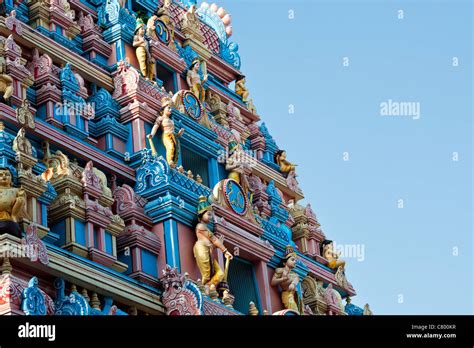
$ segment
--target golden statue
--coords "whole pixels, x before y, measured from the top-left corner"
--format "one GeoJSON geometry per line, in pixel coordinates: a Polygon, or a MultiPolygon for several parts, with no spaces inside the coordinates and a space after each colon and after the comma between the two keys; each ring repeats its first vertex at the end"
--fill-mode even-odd
{"type": "Polygon", "coordinates": [[[279,285],[282,290],[281,297],[284,308],[294,310],[302,314],[304,313],[302,300],[297,291],[297,287],[300,281],[299,277],[293,270],[296,266],[297,256],[292,246],[287,246],[285,256],[281,262],[281,267],[276,269],[271,281],[271,286],[277,286],[279,285]]]}
{"type": "Polygon", "coordinates": [[[246,81],[246,80],[245,76],[241,76],[236,80],[235,85],[235,93],[241,96],[243,102],[247,104],[249,101],[249,92],[245,85],[246,81]]]}
{"type": "Polygon", "coordinates": [[[16,223],[24,218],[29,218],[26,210],[27,198],[25,191],[21,188],[14,188],[12,185],[12,176],[10,170],[6,168],[0,168],[0,222],[12,222],[16,223]]]}
{"type": "Polygon", "coordinates": [[[328,267],[332,269],[338,269],[340,266],[342,270],[344,270],[346,261],[342,260],[339,260],[340,253],[334,251],[333,246],[333,242],[330,240],[324,240],[321,245],[321,256],[322,256],[328,260],[328,267]]]}
{"type": "Polygon", "coordinates": [[[3,92],[3,100],[7,100],[12,96],[13,92],[13,81],[12,77],[6,74],[6,61],[4,56],[0,56],[0,92],[3,92]]]}
{"type": "Polygon", "coordinates": [[[282,150],[278,150],[275,154],[275,161],[279,166],[282,173],[288,173],[292,171],[295,171],[297,165],[293,164],[286,159],[286,151],[282,150]]]}
{"type": "Polygon", "coordinates": [[[162,135],[162,141],[165,147],[166,151],[166,158],[167,162],[171,167],[175,167],[178,161],[179,155],[179,142],[177,138],[182,136],[184,132],[184,128],[180,129],[176,137],[174,133],[175,126],[173,121],[171,118],[172,111],[171,104],[172,102],[170,97],[166,97],[162,99],[161,116],[158,116],[153,127],[151,133],[147,137],[149,140],[153,155],[156,155],[157,153],[152,140],[159,128],[161,127],[163,132],[162,135]]]}
{"type": "Polygon", "coordinates": [[[209,286],[213,285],[216,286],[221,282],[226,280],[230,260],[232,260],[233,256],[224,245],[209,229],[208,225],[213,218],[212,207],[206,197],[201,196],[197,207],[198,223],[195,230],[197,239],[193,249],[194,254],[202,279],[202,284],[209,286]],[[218,262],[213,258],[213,247],[219,248],[224,254],[226,261],[225,271],[222,271],[218,262]]]}
{"type": "Polygon", "coordinates": [[[205,99],[206,92],[203,85],[208,79],[208,75],[206,74],[201,82],[201,78],[199,74],[200,62],[199,58],[195,58],[192,63],[187,73],[186,80],[191,92],[203,103],[205,99]]]}
{"type": "Polygon", "coordinates": [[[149,42],[145,34],[145,25],[142,19],[138,17],[135,31],[135,35],[133,41],[133,47],[136,47],[136,54],[139,64],[142,75],[148,80],[154,81],[155,77],[155,64],[150,52],[149,42]]]}

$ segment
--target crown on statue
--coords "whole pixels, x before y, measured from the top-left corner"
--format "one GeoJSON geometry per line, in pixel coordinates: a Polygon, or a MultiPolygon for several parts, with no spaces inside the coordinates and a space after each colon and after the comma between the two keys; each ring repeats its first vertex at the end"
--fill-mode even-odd
{"type": "Polygon", "coordinates": [[[146,26],[145,25],[142,18],[138,18],[136,21],[135,33],[142,27],[146,26]]]}
{"type": "Polygon", "coordinates": [[[166,96],[161,99],[161,104],[162,106],[160,107],[164,108],[168,106],[170,106],[171,107],[173,103],[171,98],[166,96]]]}
{"type": "Polygon", "coordinates": [[[211,211],[212,209],[212,207],[210,203],[209,202],[208,198],[204,196],[200,196],[197,208],[197,214],[200,215],[207,211],[211,211]]]}
{"type": "Polygon", "coordinates": [[[297,255],[295,251],[294,250],[293,246],[289,245],[287,247],[286,245],[285,255],[284,259],[289,259],[287,258],[293,257],[297,258],[297,255]]]}

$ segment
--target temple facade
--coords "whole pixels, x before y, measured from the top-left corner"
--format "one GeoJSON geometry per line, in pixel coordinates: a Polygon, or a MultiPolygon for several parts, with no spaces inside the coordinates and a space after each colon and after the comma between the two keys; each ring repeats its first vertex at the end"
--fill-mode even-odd
{"type": "Polygon", "coordinates": [[[356,292],[346,277],[346,265],[322,229],[310,204],[301,205],[304,195],[296,180],[299,168],[288,160],[286,152],[280,148],[258,113],[246,84],[237,44],[232,41],[232,17],[217,5],[187,0],[0,0],[0,315],[371,315],[368,305],[362,308],[350,303],[356,292]]]}

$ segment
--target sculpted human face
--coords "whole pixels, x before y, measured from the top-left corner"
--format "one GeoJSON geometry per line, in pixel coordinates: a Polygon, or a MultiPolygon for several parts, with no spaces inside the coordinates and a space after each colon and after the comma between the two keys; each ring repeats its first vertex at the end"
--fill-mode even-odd
{"type": "Polygon", "coordinates": [[[2,169],[1,171],[0,169],[0,187],[11,187],[11,180],[12,182],[11,174],[9,170],[2,169]]]}
{"type": "Polygon", "coordinates": [[[296,266],[296,258],[292,256],[286,261],[286,266],[287,266],[291,269],[295,268],[296,266]]]}
{"type": "Polygon", "coordinates": [[[206,211],[203,215],[201,219],[203,223],[208,223],[212,221],[213,215],[212,211],[206,211]]]}
{"type": "Polygon", "coordinates": [[[197,63],[196,62],[193,66],[193,70],[194,72],[198,72],[199,70],[199,64],[197,63]]]}
{"type": "Polygon", "coordinates": [[[139,29],[138,34],[141,36],[143,36],[145,32],[145,30],[143,26],[139,29]]]}
{"type": "Polygon", "coordinates": [[[163,110],[163,115],[164,117],[168,117],[168,119],[171,115],[171,108],[170,106],[166,106],[163,110]]]}

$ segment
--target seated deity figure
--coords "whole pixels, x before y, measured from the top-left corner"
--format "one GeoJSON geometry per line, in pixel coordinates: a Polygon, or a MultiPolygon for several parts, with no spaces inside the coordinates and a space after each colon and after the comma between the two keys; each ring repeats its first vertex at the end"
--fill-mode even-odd
{"type": "Polygon", "coordinates": [[[302,299],[297,291],[297,287],[300,281],[299,276],[293,271],[296,266],[297,256],[292,246],[287,246],[285,256],[282,260],[280,267],[276,269],[271,281],[271,286],[280,286],[282,291],[281,296],[282,302],[285,308],[297,311],[301,314],[304,312],[302,299]]]}
{"type": "Polygon", "coordinates": [[[346,262],[343,260],[339,260],[340,254],[340,252],[336,252],[333,248],[333,241],[329,240],[324,240],[321,245],[321,255],[328,260],[328,267],[332,269],[337,269],[342,266],[342,270],[344,270],[346,262]]]}
{"type": "Polygon", "coordinates": [[[204,77],[202,81],[200,75],[199,76],[200,60],[197,58],[195,58],[192,63],[187,73],[186,80],[191,92],[202,102],[204,102],[206,92],[203,85],[208,79],[207,73],[204,77]]]}
{"type": "Polygon", "coordinates": [[[226,272],[222,270],[218,262],[213,258],[213,248],[215,247],[219,249],[223,252],[226,259],[230,260],[234,259],[232,255],[218,238],[210,231],[208,224],[212,222],[213,216],[212,207],[206,197],[201,196],[197,207],[198,221],[199,221],[195,229],[197,240],[193,249],[195,259],[201,274],[202,284],[210,286],[212,285],[216,286],[224,280],[226,272]]]}
{"type": "Polygon", "coordinates": [[[3,92],[3,97],[4,101],[9,100],[13,93],[13,78],[7,74],[6,73],[6,62],[5,57],[1,56],[0,57],[0,92],[3,92]]]}
{"type": "Polygon", "coordinates": [[[142,19],[138,18],[135,30],[135,35],[133,41],[133,45],[136,49],[136,56],[140,66],[140,70],[145,79],[152,81],[154,81],[155,77],[155,66],[154,61],[151,55],[150,50],[148,38],[145,35],[145,25],[142,19]]]}
{"type": "Polygon", "coordinates": [[[242,101],[245,103],[248,103],[249,101],[249,92],[246,86],[245,87],[246,80],[245,76],[241,76],[236,80],[235,85],[235,93],[242,97],[242,101]]]}
{"type": "Polygon", "coordinates": [[[174,133],[175,127],[174,121],[171,119],[172,111],[172,103],[171,98],[167,97],[162,99],[161,115],[157,117],[157,118],[151,132],[147,137],[149,140],[153,155],[156,155],[157,153],[153,144],[152,140],[161,126],[162,130],[162,141],[165,147],[166,151],[166,159],[168,163],[171,167],[175,167],[178,161],[179,155],[179,149],[180,149],[178,137],[181,137],[184,133],[184,128],[180,129],[176,137],[174,133]]]}
{"type": "Polygon", "coordinates": [[[287,174],[291,172],[291,171],[295,171],[297,165],[293,164],[286,159],[286,151],[282,150],[278,150],[275,154],[275,162],[279,165],[281,172],[287,174]]]}
{"type": "Polygon", "coordinates": [[[21,231],[18,222],[25,218],[29,218],[26,210],[27,198],[25,191],[21,188],[14,188],[12,185],[12,175],[9,169],[5,168],[0,168],[0,234],[5,232],[21,238],[21,231]]]}

